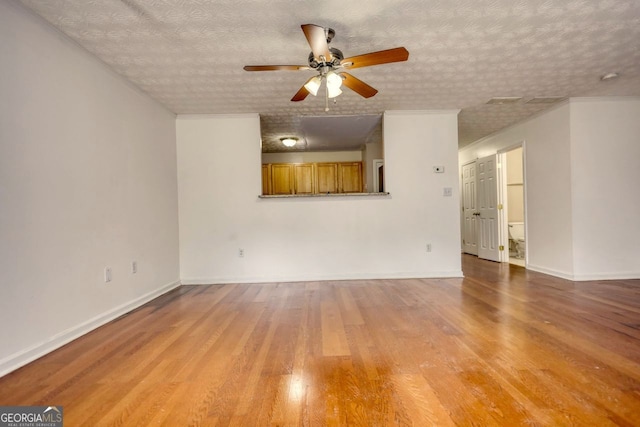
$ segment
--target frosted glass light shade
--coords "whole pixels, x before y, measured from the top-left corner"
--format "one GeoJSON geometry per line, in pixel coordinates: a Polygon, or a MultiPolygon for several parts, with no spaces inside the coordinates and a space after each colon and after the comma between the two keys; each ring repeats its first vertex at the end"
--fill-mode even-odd
{"type": "Polygon", "coordinates": [[[342,84],[342,80],[341,76],[332,71],[330,71],[326,76],[327,84],[329,88],[333,88],[336,89],[340,88],[342,84]]]}
{"type": "Polygon", "coordinates": [[[281,142],[287,147],[291,147],[295,146],[298,140],[297,138],[289,137],[285,138],[281,138],[281,142]]]}
{"type": "Polygon", "coordinates": [[[320,76],[316,76],[311,78],[304,84],[305,89],[310,93],[315,96],[316,96],[321,84],[322,80],[320,76]]]}
{"type": "Polygon", "coordinates": [[[338,87],[334,87],[330,85],[327,85],[327,97],[330,98],[334,98],[338,96],[342,93],[341,89],[338,87]]]}

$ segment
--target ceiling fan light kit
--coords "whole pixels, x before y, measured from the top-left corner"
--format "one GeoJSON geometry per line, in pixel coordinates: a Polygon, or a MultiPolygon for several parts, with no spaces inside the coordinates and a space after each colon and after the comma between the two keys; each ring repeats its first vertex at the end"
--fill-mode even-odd
{"type": "Polygon", "coordinates": [[[338,49],[328,47],[335,34],[335,30],[312,24],[307,24],[300,26],[312,50],[308,57],[308,66],[296,65],[265,65],[245,66],[244,70],[249,71],[304,70],[314,69],[319,74],[311,78],[301,87],[291,100],[295,102],[302,101],[310,94],[316,96],[323,80],[326,80],[326,91],[327,99],[339,96],[343,92],[340,88],[343,84],[366,99],[375,95],[378,91],[364,82],[349,74],[346,70],[362,67],[406,61],[410,53],[402,47],[345,58],[342,52],[338,49]]]}

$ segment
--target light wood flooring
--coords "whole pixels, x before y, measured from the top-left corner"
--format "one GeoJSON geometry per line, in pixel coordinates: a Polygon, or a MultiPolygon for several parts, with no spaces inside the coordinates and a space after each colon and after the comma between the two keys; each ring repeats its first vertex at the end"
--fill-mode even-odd
{"type": "Polygon", "coordinates": [[[392,426],[396,425],[559,426],[640,426],[640,280],[574,283],[510,266],[463,256],[464,279],[426,279],[183,286],[122,317],[23,368],[0,379],[0,405],[63,405],[66,426],[226,425],[243,426],[392,426]]]}

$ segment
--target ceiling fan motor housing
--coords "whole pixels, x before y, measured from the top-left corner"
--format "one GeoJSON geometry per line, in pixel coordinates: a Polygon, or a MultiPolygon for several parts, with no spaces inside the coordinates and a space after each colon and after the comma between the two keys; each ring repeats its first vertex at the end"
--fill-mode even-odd
{"type": "Polygon", "coordinates": [[[317,61],[312,51],[309,55],[308,60],[309,66],[314,69],[319,69],[319,68],[328,66],[332,68],[339,66],[341,62],[344,57],[342,52],[339,49],[331,47],[329,50],[332,56],[332,60],[327,62],[321,62],[317,61]]]}

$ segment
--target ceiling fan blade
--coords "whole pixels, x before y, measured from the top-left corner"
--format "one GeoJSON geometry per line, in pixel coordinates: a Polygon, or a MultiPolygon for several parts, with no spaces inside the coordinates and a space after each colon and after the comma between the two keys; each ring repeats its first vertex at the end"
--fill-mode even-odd
{"type": "Polygon", "coordinates": [[[409,52],[403,47],[399,47],[397,48],[374,52],[348,58],[344,58],[340,63],[346,68],[351,69],[382,64],[405,61],[409,58],[409,52]]]}
{"type": "Polygon", "coordinates": [[[294,71],[301,70],[307,70],[312,68],[307,66],[295,65],[247,65],[242,68],[246,71],[265,71],[286,70],[290,70],[294,71]]]}
{"type": "Polygon", "coordinates": [[[329,62],[332,58],[328,45],[324,28],[313,24],[303,24],[301,27],[306,37],[315,58],[320,62],[329,62]],[[319,57],[324,57],[324,61],[319,57]]]}
{"type": "Polygon", "coordinates": [[[296,102],[304,100],[309,94],[308,90],[303,85],[299,90],[294,96],[291,100],[291,101],[296,102]]]}
{"type": "Polygon", "coordinates": [[[343,84],[347,87],[360,95],[365,98],[369,98],[375,95],[379,91],[367,84],[361,80],[348,73],[343,72],[339,74],[343,77],[343,84]]]}

